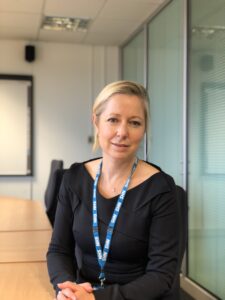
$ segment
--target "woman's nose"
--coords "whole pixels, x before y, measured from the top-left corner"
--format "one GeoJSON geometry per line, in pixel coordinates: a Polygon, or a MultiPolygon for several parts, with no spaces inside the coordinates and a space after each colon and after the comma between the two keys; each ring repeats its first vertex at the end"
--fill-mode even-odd
{"type": "Polygon", "coordinates": [[[122,123],[118,126],[117,131],[117,136],[118,136],[123,138],[128,136],[128,129],[127,124],[124,124],[122,123]]]}

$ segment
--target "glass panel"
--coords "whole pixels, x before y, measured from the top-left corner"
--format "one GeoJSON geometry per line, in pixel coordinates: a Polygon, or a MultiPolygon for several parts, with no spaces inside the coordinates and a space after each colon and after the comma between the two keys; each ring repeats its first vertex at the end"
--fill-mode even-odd
{"type": "MultiPolygon", "coordinates": [[[[143,30],[138,34],[125,45],[122,49],[122,79],[134,81],[144,85],[144,62],[145,58],[144,55],[145,51],[144,47],[145,43],[145,39],[144,30],[143,30]]],[[[143,141],[138,151],[138,156],[141,160],[145,158],[145,142],[143,141]]]]}
{"type": "Polygon", "coordinates": [[[160,166],[166,172],[173,176],[177,184],[182,185],[182,94],[182,76],[183,72],[182,67],[182,54],[183,56],[182,40],[181,1],[174,0],[161,11],[149,24],[148,32],[149,40],[149,46],[148,53],[149,59],[148,70],[149,78],[148,83],[150,99],[150,105],[151,119],[148,137],[148,157],[150,161],[160,166]]]}
{"type": "Polygon", "coordinates": [[[224,52],[225,46],[225,0],[219,0],[215,1],[207,0],[192,0],[189,7],[190,15],[190,32],[189,73],[188,126],[189,161],[188,174],[189,216],[189,264],[188,262],[189,277],[220,298],[225,300],[225,286],[224,282],[225,274],[225,181],[225,56],[224,52]]]}
{"type": "Polygon", "coordinates": [[[139,83],[144,85],[144,32],[143,30],[138,34],[122,48],[122,55],[123,59],[122,64],[122,75],[123,79],[127,80],[131,80],[139,83]]]}

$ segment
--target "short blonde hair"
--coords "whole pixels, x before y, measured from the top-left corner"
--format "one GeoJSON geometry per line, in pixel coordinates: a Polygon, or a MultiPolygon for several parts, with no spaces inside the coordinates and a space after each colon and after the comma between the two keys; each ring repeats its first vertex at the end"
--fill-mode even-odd
{"type": "MultiPolygon", "coordinates": [[[[121,80],[123,81],[119,81],[113,82],[104,87],[102,91],[100,92],[95,101],[93,107],[93,115],[96,115],[96,117],[99,117],[104,110],[105,107],[110,98],[111,97],[116,94],[123,94],[127,95],[136,96],[140,98],[142,100],[143,104],[144,113],[145,119],[145,129],[146,131],[148,125],[149,119],[149,102],[148,95],[147,91],[142,85],[132,81],[121,80]]],[[[95,132],[94,139],[93,150],[95,150],[99,147],[98,138],[96,131],[95,132]]]]}

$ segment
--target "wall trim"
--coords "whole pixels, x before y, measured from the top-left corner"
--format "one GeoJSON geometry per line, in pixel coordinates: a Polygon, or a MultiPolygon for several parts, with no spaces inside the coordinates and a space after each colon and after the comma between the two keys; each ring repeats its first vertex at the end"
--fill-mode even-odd
{"type": "Polygon", "coordinates": [[[180,285],[182,289],[192,297],[195,299],[200,300],[216,300],[219,298],[216,298],[210,294],[205,290],[185,276],[181,275],[180,278],[180,285]]]}

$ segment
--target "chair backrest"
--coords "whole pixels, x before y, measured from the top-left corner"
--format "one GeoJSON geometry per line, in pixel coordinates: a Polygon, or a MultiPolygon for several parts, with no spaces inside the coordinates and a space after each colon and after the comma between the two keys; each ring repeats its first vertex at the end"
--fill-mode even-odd
{"type": "Polygon", "coordinates": [[[178,207],[180,214],[179,218],[180,228],[180,263],[182,263],[183,257],[187,246],[188,232],[188,207],[187,196],[186,192],[182,187],[178,186],[176,186],[177,195],[178,207]]]}
{"type": "Polygon", "coordinates": [[[159,299],[162,300],[179,300],[180,298],[180,276],[181,266],[184,254],[185,251],[187,246],[188,228],[188,208],[187,195],[185,190],[181,187],[177,185],[176,187],[177,201],[178,208],[179,214],[179,242],[180,240],[179,248],[179,260],[177,273],[175,282],[169,293],[161,298],[159,299]]]}
{"type": "Polygon", "coordinates": [[[51,162],[50,173],[44,198],[46,209],[46,213],[52,226],[54,225],[55,214],[57,205],[57,198],[59,190],[63,175],[65,170],[63,168],[63,161],[61,160],[52,160],[51,162]]]}

